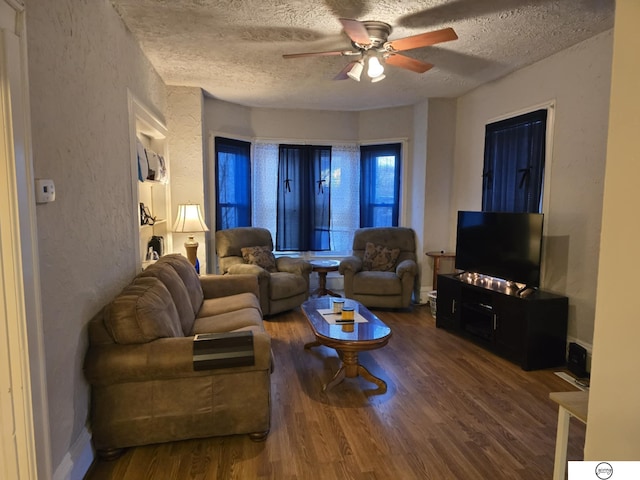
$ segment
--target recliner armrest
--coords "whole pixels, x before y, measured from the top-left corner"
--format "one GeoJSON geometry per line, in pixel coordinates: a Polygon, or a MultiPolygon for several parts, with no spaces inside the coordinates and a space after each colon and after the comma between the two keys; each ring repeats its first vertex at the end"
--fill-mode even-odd
{"type": "Polygon", "coordinates": [[[351,271],[355,273],[361,271],[363,263],[361,258],[357,256],[349,256],[342,259],[339,266],[339,274],[344,275],[346,271],[351,271]]]}
{"type": "Polygon", "coordinates": [[[205,299],[225,297],[242,293],[252,293],[259,298],[259,289],[257,277],[252,274],[239,274],[235,275],[204,275],[200,276],[200,281],[205,299]]]}
{"type": "Polygon", "coordinates": [[[253,264],[234,264],[227,269],[227,274],[234,275],[243,274],[247,274],[259,277],[269,277],[269,272],[263,268],[257,265],[253,264]]]}
{"type": "Polygon", "coordinates": [[[278,271],[291,273],[301,275],[308,275],[311,273],[312,267],[310,263],[305,260],[298,258],[284,256],[276,258],[276,267],[278,271]]]}
{"type": "Polygon", "coordinates": [[[101,386],[122,383],[217,375],[271,369],[271,341],[269,335],[265,332],[254,331],[253,338],[255,364],[251,366],[195,371],[193,365],[193,337],[175,337],[158,339],[148,343],[124,345],[117,344],[105,345],[92,345],[88,350],[84,365],[85,376],[90,384],[101,386]]]}
{"type": "Polygon", "coordinates": [[[417,265],[415,261],[410,259],[405,259],[396,266],[396,275],[401,278],[405,275],[409,274],[413,276],[417,275],[418,269],[417,265]]]}

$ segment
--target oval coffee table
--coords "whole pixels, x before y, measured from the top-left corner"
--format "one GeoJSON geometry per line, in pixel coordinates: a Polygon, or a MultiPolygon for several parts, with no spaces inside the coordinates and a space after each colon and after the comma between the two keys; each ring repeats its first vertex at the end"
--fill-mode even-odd
{"type": "Polygon", "coordinates": [[[392,334],[391,329],[359,302],[351,299],[345,299],[345,307],[353,307],[357,317],[353,323],[340,323],[341,315],[330,313],[334,302],[328,297],[307,300],[301,307],[310,327],[316,338],[314,342],[307,343],[304,348],[310,348],[314,346],[323,345],[333,348],[338,352],[342,360],[342,364],[330,382],[323,386],[323,390],[327,390],[340,383],[345,377],[353,378],[359,375],[378,386],[378,391],[382,393],[386,392],[387,386],[385,382],[371,374],[367,369],[358,362],[358,352],[381,348],[387,344],[392,334]]]}

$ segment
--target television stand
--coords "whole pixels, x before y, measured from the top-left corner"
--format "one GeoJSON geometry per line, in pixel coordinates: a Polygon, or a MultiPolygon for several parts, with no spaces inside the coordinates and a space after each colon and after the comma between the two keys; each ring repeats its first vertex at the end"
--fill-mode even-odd
{"type": "Polygon", "coordinates": [[[518,364],[525,370],[531,370],[561,366],[566,363],[566,342],[569,298],[529,287],[521,289],[514,288],[505,282],[493,282],[474,276],[450,274],[438,276],[437,312],[436,325],[475,342],[496,353],[518,364]]]}
{"type": "Polygon", "coordinates": [[[526,286],[526,285],[523,287],[518,289],[516,293],[517,295],[521,297],[525,297],[536,291],[535,287],[526,286]],[[525,293],[528,292],[530,293],[525,293]]]}

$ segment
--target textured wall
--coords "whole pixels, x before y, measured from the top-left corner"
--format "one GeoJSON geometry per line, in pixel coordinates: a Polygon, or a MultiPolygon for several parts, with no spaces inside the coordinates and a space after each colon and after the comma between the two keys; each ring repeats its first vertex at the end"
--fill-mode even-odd
{"type": "Polygon", "coordinates": [[[481,209],[481,181],[485,124],[498,117],[551,101],[556,101],[552,157],[547,159],[547,169],[551,169],[550,191],[544,192],[549,206],[545,220],[546,235],[542,287],[568,295],[570,301],[569,336],[587,345],[592,343],[602,204],[604,168],[605,164],[611,67],[612,31],[608,31],[493,83],[484,86],[458,99],[453,201],[451,212],[451,238],[455,240],[455,214],[458,210],[481,209]]]}
{"type": "Polygon", "coordinates": [[[37,216],[51,437],[53,465],[58,467],[84,430],[89,409],[89,390],[82,373],[82,365],[87,343],[86,325],[90,318],[133,277],[137,262],[134,252],[138,233],[132,220],[133,204],[127,99],[128,88],[150,108],[163,113],[165,106],[165,87],[107,0],[27,1],[27,23],[31,108],[35,177],[54,179],[56,187],[56,202],[37,206],[37,216]]]}
{"type": "MultiPolygon", "coordinates": [[[[451,192],[455,138],[456,112],[456,101],[452,99],[431,99],[428,106],[429,110],[427,138],[427,163],[425,193],[425,224],[424,228],[425,251],[453,251],[455,246],[449,243],[449,224],[452,201],[451,192]]],[[[422,285],[433,285],[433,259],[428,259],[424,264],[422,285]]],[[[441,258],[440,273],[446,273],[452,270],[452,262],[441,258]]]]}
{"type": "MultiPolygon", "coordinates": [[[[204,198],[203,171],[203,157],[204,153],[203,136],[203,98],[202,91],[198,88],[182,87],[167,87],[167,108],[168,146],[170,163],[171,205],[171,218],[175,220],[178,204],[191,203],[200,204],[208,227],[212,228],[211,222],[206,219],[204,198]]],[[[194,237],[199,244],[198,255],[202,273],[206,272],[205,233],[197,233],[194,237]]],[[[173,250],[186,256],[184,243],[188,238],[188,234],[173,233],[173,250]]]]}

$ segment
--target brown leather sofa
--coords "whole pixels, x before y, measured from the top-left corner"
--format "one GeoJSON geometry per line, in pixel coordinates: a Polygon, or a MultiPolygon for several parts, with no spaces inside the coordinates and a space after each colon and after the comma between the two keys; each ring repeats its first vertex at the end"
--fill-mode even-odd
{"type": "Polygon", "coordinates": [[[115,458],[126,447],[201,437],[236,434],[249,434],[253,440],[263,440],[268,433],[270,425],[270,377],[272,362],[270,338],[264,328],[258,297],[258,285],[254,275],[221,276],[217,275],[198,276],[189,261],[181,255],[172,254],[165,256],[141,273],[108,305],[89,324],[89,345],[84,364],[85,375],[92,388],[90,419],[93,445],[102,458],[115,458]],[[194,335],[201,333],[219,333],[252,331],[254,365],[194,370],[194,335]]]}
{"type": "Polygon", "coordinates": [[[357,300],[367,307],[393,308],[410,308],[418,274],[415,233],[412,229],[404,227],[371,227],[356,230],[354,234],[352,255],[341,260],[339,271],[344,277],[345,297],[357,300]]]}

